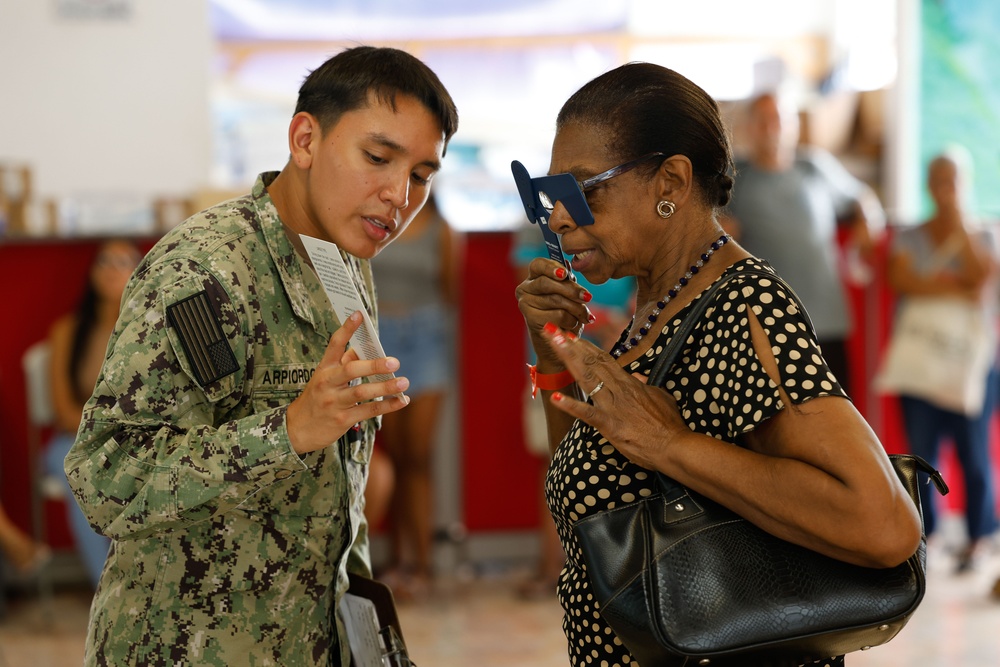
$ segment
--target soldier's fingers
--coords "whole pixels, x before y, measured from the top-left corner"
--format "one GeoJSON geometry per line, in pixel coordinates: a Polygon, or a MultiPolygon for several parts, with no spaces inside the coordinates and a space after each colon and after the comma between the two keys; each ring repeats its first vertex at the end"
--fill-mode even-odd
{"type": "Polygon", "coordinates": [[[322,359],[319,363],[319,367],[322,367],[335,364],[340,360],[344,353],[351,338],[364,321],[360,311],[354,311],[343,323],[341,327],[337,329],[331,337],[322,359]]]}
{"type": "Polygon", "coordinates": [[[345,366],[351,362],[360,359],[355,348],[352,347],[347,349],[341,357],[339,362],[341,366],[345,366]]]}
{"type": "MultiPolygon", "coordinates": [[[[355,403],[364,403],[372,401],[378,398],[384,398],[393,397],[407,390],[410,384],[408,378],[404,377],[398,377],[379,382],[369,382],[353,386],[348,389],[351,401],[355,403]]],[[[405,396],[405,401],[409,403],[409,398],[405,396]]]]}
{"type": "Polygon", "coordinates": [[[356,417],[358,422],[401,409],[405,407],[409,404],[409,397],[393,395],[379,401],[372,401],[361,403],[351,409],[352,419],[356,417]]]}
{"type": "MultiPolygon", "coordinates": [[[[392,374],[400,368],[400,363],[398,359],[394,357],[387,357],[368,360],[358,359],[356,353],[353,360],[348,360],[343,363],[343,371],[347,382],[360,378],[381,375],[385,375],[392,374]]],[[[349,352],[343,356],[345,359],[352,354],[349,352]]]]}

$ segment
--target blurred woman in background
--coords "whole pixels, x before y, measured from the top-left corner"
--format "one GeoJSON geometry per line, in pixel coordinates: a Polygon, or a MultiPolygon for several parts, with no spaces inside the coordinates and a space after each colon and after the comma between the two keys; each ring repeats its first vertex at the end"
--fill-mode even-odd
{"type": "MultiPolygon", "coordinates": [[[[379,302],[379,335],[384,351],[400,360],[400,371],[411,381],[407,393],[412,402],[403,410],[383,416],[378,441],[390,458],[395,478],[389,510],[391,538],[391,561],[382,577],[402,600],[427,594],[433,576],[432,547],[434,524],[433,481],[432,470],[434,445],[438,437],[440,418],[453,368],[453,307],[457,302],[457,271],[460,249],[459,238],[441,215],[432,194],[404,234],[385,249],[372,261],[379,302]]],[[[369,485],[382,483],[373,465],[369,485]]]]}
{"type": "Polygon", "coordinates": [[[141,253],[133,243],[123,240],[109,240],[101,246],[90,269],[88,281],[75,312],[64,315],[51,328],[49,338],[51,353],[50,379],[57,431],[47,446],[45,456],[47,473],[65,484],[67,517],[77,549],[87,570],[90,581],[96,587],[111,541],[92,529],[72,496],[63,468],[63,462],[74,441],[81,420],[84,403],[91,395],[106,354],[107,345],[118,317],[122,295],[129,278],[141,258],[141,253]]]}
{"type": "Polygon", "coordinates": [[[16,573],[23,576],[31,576],[41,568],[51,557],[50,549],[45,545],[36,541],[13,522],[9,517],[0,503],[0,552],[13,567],[16,573]]]}

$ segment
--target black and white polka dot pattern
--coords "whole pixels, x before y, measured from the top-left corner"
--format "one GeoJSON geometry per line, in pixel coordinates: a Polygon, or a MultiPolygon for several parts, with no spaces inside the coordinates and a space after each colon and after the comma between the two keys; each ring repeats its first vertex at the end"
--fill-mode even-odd
{"type": "MultiPolygon", "coordinates": [[[[664,385],[674,396],[683,417],[692,429],[732,443],[785,407],[776,385],[765,372],[752,345],[748,309],[753,312],[768,336],[787,396],[795,405],[819,396],[847,396],[826,365],[798,301],[776,282],[758,275],[736,279],[715,296],[716,303],[707,309],[703,323],[696,327],[664,385]]],[[[599,614],[572,525],[581,518],[655,493],[654,481],[648,470],[631,463],[590,426],[577,420],[559,446],[546,476],[546,497],[568,559],[558,584],[558,597],[565,612],[563,625],[568,641],[571,666],[634,667],[638,665],[599,614]]],[[[689,305],[665,325],[650,350],[628,366],[628,371],[649,374],[657,358],[688,311],[689,305]]],[[[746,259],[728,268],[726,276],[750,268],[767,267],[757,259],[746,259]]],[[[819,666],[836,667],[844,664],[842,657],[812,663],[819,666]]]]}

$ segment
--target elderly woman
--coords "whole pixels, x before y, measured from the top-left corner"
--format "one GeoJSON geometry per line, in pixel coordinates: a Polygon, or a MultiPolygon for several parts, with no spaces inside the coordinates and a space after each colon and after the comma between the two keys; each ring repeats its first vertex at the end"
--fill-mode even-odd
{"type": "MultiPolygon", "coordinates": [[[[684,350],[662,389],[645,384],[656,357],[699,295],[723,276],[767,266],[726,237],[717,218],[732,189],[730,145],[716,103],[700,88],[671,69],[632,62],[592,80],[570,98],[559,113],[549,173],[570,173],[579,181],[596,222],[580,227],[559,202],[548,221],[572,259],[572,268],[594,283],[634,275],[638,285],[634,320],[608,354],[578,336],[589,319],[589,296],[557,261],[536,258],[516,293],[537,358],[536,382],[543,392],[552,457],[545,490],[568,560],[557,584],[572,665],[636,666],[637,662],[598,613],[572,525],[583,517],[655,493],[654,470],[730,508],[771,534],[846,562],[874,567],[896,566],[914,553],[921,539],[920,518],[877,439],[826,366],[799,303],[770,280],[755,275],[737,278],[706,312],[693,348],[684,350]]],[[[816,664],[843,665],[840,656],[816,664]]]]}

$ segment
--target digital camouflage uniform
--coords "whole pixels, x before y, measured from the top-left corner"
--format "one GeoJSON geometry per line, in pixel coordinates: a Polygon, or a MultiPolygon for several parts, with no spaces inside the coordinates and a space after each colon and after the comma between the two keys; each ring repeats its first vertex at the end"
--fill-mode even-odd
{"type": "MultiPolygon", "coordinates": [[[[326,449],[298,456],[291,447],[286,427],[286,406],[301,393],[339,324],[314,271],[294,251],[266,189],[277,173],[261,174],[250,195],[204,210],[167,234],[149,253],[129,283],[102,372],[65,465],[76,498],[93,525],[114,540],[92,607],[86,654],[86,665],[274,665],[284,667],[349,664],[342,623],[332,613],[347,587],[347,570],[370,576],[367,527],[363,515],[363,492],[376,424],[369,420],[326,449]]],[[[375,294],[368,261],[343,254],[374,319],[375,294]]]]}

